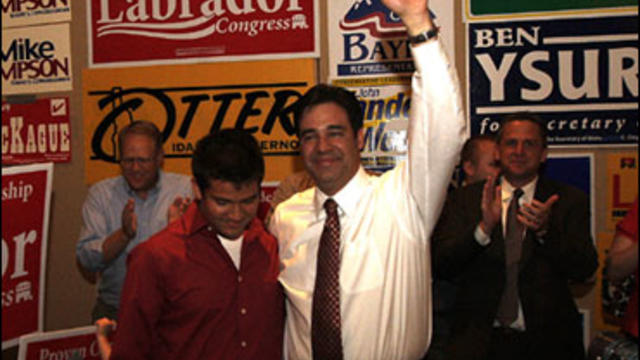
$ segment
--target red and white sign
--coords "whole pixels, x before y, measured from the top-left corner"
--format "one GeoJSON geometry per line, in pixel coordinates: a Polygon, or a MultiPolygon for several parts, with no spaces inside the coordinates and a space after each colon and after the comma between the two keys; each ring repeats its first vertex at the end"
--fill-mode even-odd
{"type": "Polygon", "coordinates": [[[19,341],[19,347],[18,360],[38,360],[45,359],[49,360],[58,359],[97,360],[101,359],[98,345],[95,334],[96,330],[96,326],[86,326],[70,329],[22,336],[19,341]]]}
{"type": "Polygon", "coordinates": [[[319,56],[318,43],[318,0],[171,0],[159,1],[137,0],[92,0],[88,2],[89,67],[143,65],[167,63],[287,58],[319,56]]]}
{"type": "Polygon", "coordinates": [[[12,104],[2,101],[2,126],[1,130],[2,158],[3,165],[10,165],[43,162],[69,162],[71,158],[71,136],[69,112],[69,100],[66,96],[59,98],[45,98],[39,99],[32,103],[20,104],[12,104]]]}
{"type": "Polygon", "coordinates": [[[261,187],[260,201],[258,210],[257,217],[264,222],[266,216],[271,209],[271,203],[273,195],[279,184],[279,182],[262,182],[261,187]]]}
{"type": "Polygon", "coordinates": [[[2,330],[2,349],[16,345],[19,337],[26,334],[43,330],[43,322],[47,238],[53,170],[53,163],[46,163],[2,168],[2,330]]]}

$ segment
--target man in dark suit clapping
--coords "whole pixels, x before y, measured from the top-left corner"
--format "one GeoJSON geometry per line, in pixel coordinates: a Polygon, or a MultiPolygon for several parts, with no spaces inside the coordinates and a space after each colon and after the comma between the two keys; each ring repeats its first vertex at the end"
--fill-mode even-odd
{"type": "Polygon", "coordinates": [[[587,196],[578,189],[540,177],[538,172],[547,155],[545,126],[538,117],[523,112],[505,118],[497,138],[501,172],[497,179],[490,177],[487,181],[461,188],[450,194],[432,239],[434,269],[437,276],[453,280],[458,286],[451,336],[446,347],[447,360],[584,359],[580,317],[568,286],[568,280],[580,281],[589,278],[597,268],[597,254],[590,236],[590,216],[587,196]]]}

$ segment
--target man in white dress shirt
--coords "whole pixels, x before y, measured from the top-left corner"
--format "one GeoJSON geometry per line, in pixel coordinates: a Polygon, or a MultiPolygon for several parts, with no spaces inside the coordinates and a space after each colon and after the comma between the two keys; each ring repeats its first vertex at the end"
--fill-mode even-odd
{"type": "Polygon", "coordinates": [[[412,92],[408,160],[379,177],[367,175],[360,163],[360,150],[363,145],[362,112],[354,95],[343,89],[322,85],[312,88],[301,100],[296,119],[303,160],[316,185],[278,205],[270,222],[270,229],[279,240],[282,271],[279,278],[287,296],[287,316],[285,330],[285,353],[288,359],[318,359],[317,354],[312,354],[312,313],[318,249],[326,217],[323,204],[329,197],[337,202],[340,231],[339,270],[339,306],[342,359],[419,359],[427,350],[431,333],[431,264],[428,240],[439,214],[456,160],[465,137],[465,122],[455,70],[447,58],[429,14],[426,0],[383,0],[384,4],[398,15],[407,27],[417,70],[412,79],[412,92]]]}

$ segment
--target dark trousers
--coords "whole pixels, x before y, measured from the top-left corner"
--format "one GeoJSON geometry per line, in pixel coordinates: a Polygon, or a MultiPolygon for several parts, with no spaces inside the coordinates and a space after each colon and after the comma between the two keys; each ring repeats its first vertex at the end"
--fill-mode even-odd
{"type": "Polygon", "coordinates": [[[493,329],[489,351],[487,359],[496,360],[524,360],[530,358],[531,353],[530,345],[525,332],[518,331],[507,327],[497,327],[493,329]]]}

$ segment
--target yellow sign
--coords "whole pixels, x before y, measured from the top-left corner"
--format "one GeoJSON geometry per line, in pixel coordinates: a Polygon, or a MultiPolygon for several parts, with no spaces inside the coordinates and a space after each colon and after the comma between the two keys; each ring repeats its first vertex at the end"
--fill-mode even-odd
{"type": "Polygon", "coordinates": [[[616,223],[622,219],[636,197],[638,192],[638,155],[635,151],[608,155],[607,160],[607,207],[606,218],[607,230],[614,230],[616,223]]]}
{"type": "Polygon", "coordinates": [[[153,121],[163,133],[165,157],[165,170],[190,174],[190,160],[197,141],[205,135],[223,128],[240,128],[252,133],[258,141],[265,157],[266,170],[265,181],[279,181],[299,167],[298,161],[299,143],[295,134],[293,114],[295,104],[308,88],[315,84],[315,65],[312,59],[301,60],[241,62],[127,68],[89,69],[83,70],[83,89],[86,177],[86,181],[90,184],[107,177],[116,176],[119,172],[117,153],[117,131],[135,119],[153,121]]]}

